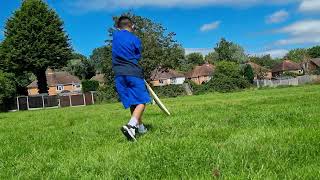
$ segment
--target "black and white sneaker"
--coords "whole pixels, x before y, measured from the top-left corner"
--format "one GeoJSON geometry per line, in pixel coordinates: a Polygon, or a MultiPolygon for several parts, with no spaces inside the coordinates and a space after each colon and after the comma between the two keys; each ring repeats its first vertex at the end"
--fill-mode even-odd
{"type": "Polygon", "coordinates": [[[136,131],[137,127],[135,127],[128,125],[126,125],[122,127],[121,130],[121,131],[128,140],[132,141],[136,141],[136,136],[135,138],[136,134],[136,131]]]}

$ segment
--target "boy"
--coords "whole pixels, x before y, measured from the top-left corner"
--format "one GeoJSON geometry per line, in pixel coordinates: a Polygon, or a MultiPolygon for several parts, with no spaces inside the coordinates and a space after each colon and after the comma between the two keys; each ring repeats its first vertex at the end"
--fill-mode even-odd
{"type": "Polygon", "coordinates": [[[146,133],[147,130],[144,126],[142,122],[142,116],[145,109],[145,105],[151,101],[151,99],[147,90],[143,76],[143,72],[142,68],[138,65],[138,61],[142,58],[142,45],[140,39],[133,34],[134,28],[133,22],[129,17],[125,16],[121,16],[117,22],[117,26],[118,30],[114,32],[113,36],[112,49],[112,64],[113,70],[115,74],[115,83],[118,94],[123,105],[126,109],[130,108],[131,112],[131,118],[127,124],[121,128],[122,133],[126,136],[128,140],[136,141],[136,131],[140,133],[146,133]]]}

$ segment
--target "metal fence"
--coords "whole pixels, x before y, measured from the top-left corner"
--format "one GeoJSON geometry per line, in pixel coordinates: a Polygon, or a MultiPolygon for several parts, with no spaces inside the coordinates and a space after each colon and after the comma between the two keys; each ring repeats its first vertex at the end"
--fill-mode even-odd
{"type": "Polygon", "coordinates": [[[15,99],[10,105],[10,111],[31,110],[39,109],[52,108],[71,107],[84,106],[91,105],[95,104],[96,100],[96,93],[94,92],[88,92],[90,93],[70,94],[63,94],[52,96],[45,95],[29,96],[20,96],[15,99]]]}
{"type": "Polygon", "coordinates": [[[305,84],[314,82],[320,80],[320,76],[316,75],[306,75],[302,76],[299,76],[295,78],[286,79],[270,80],[255,80],[254,83],[257,87],[269,87],[286,86],[296,86],[305,84]]]}

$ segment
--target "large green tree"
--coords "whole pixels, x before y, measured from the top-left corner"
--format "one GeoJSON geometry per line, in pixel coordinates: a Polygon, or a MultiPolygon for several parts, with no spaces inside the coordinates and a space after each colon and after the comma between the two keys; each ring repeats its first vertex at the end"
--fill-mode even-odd
{"type": "Polygon", "coordinates": [[[218,61],[219,57],[219,54],[216,52],[215,51],[208,53],[205,57],[205,61],[209,63],[214,64],[218,61]]]}
{"type": "Polygon", "coordinates": [[[308,50],[303,48],[298,48],[296,49],[290,50],[287,54],[286,56],[288,59],[298,63],[303,61],[309,59],[309,57],[308,50]]]}
{"type": "Polygon", "coordinates": [[[72,51],[70,46],[68,37],[65,32],[62,21],[53,9],[49,8],[47,4],[41,0],[24,0],[21,7],[16,11],[14,13],[12,17],[8,19],[5,28],[5,37],[2,45],[2,49],[5,62],[8,68],[8,71],[13,72],[18,76],[20,72],[29,71],[36,75],[38,81],[39,93],[47,93],[48,91],[47,82],[45,72],[48,67],[59,68],[67,64],[67,62],[72,56],[72,51]]]}
{"type": "Polygon", "coordinates": [[[181,59],[180,64],[181,68],[179,68],[183,71],[188,71],[190,70],[195,66],[204,64],[205,62],[203,55],[200,53],[191,53],[187,55],[186,56],[182,61],[181,59]]]}
{"type": "Polygon", "coordinates": [[[81,54],[77,53],[73,53],[73,57],[72,58],[68,63],[66,67],[64,68],[63,69],[76,76],[83,80],[88,80],[92,78],[95,74],[96,73],[95,68],[95,66],[92,60],[89,59],[85,56],[81,54]]]}
{"type": "Polygon", "coordinates": [[[218,61],[229,61],[241,63],[241,62],[245,62],[248,58],[244,51],[244,50],[241,46],[236,44],[232,42],[227,41],[225,38],[222,38],[219,43],[218,42],[216,46],[214,49],[218,56],[218,61]]]}
{"type": "Polygon", "coordinates": [[[313,47],[309,49],[308,48],[308,53],[311,58],[320,58],[320,46],[315,46],[313,47]]]}
{"type": "MultiPolygon", "coordinates": [[[[151,72],[155,69],[160,66],[162,67],[178,69],[180,65],[180,60],[184,58],[184,50],[178,42],[174,38],[176,33],[172,32],[167,32],[167,29],[160,24],[156,23],[149,19],[141,16],[135,15],[131,13],[122,14],[131,17],[135,25],[135,34],[141,39],[143,46],[142,57],[143,57],[140,63],[144,70],[146,80],[149,79],[151,72]]],[[[115,26],[109,29],[109,34],[111,38],[115,29],[115,26]]],[[[117,16],[113,18],[115,25],[119,17],[117,16]]],[[[112,40],[109,40],[110,46],[112,45],[112,40]]]]}
{"type": "Polygon", "coordinates": [[[249,61],[253,62],[261,66],[271,69],[275,65],[281,61],[281,59],[274,59],[268,54],[269,55],[259,56],[253,56],[249,57],[249,61]]]}

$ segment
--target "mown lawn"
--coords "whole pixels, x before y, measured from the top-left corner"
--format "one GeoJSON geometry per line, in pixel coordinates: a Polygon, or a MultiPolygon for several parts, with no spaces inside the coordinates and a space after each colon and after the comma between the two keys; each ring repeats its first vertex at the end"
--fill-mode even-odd
{"type": "Polygon", "coordinates": [[[16,178],[29,179],[73,179],[77,178],[92,179],[98,178],[109,179],[210,179],[214,178],[237,179],[320,179],[320,85],[289,88],[256,90],[226,94],[211,94],[207,95],[166,99],[165,102],[173,113],[172,117],[166,117],[154,106],[149,106],[145,116],[145,122],[149,125],[150,131],[147,135],[140,137],[137,143],[126,142],[119,129],[129,118],[128,112],[122,109],[120,104],[108,104],[85,107],[46,110],[0,114],[0,179],[16,178]]]}

